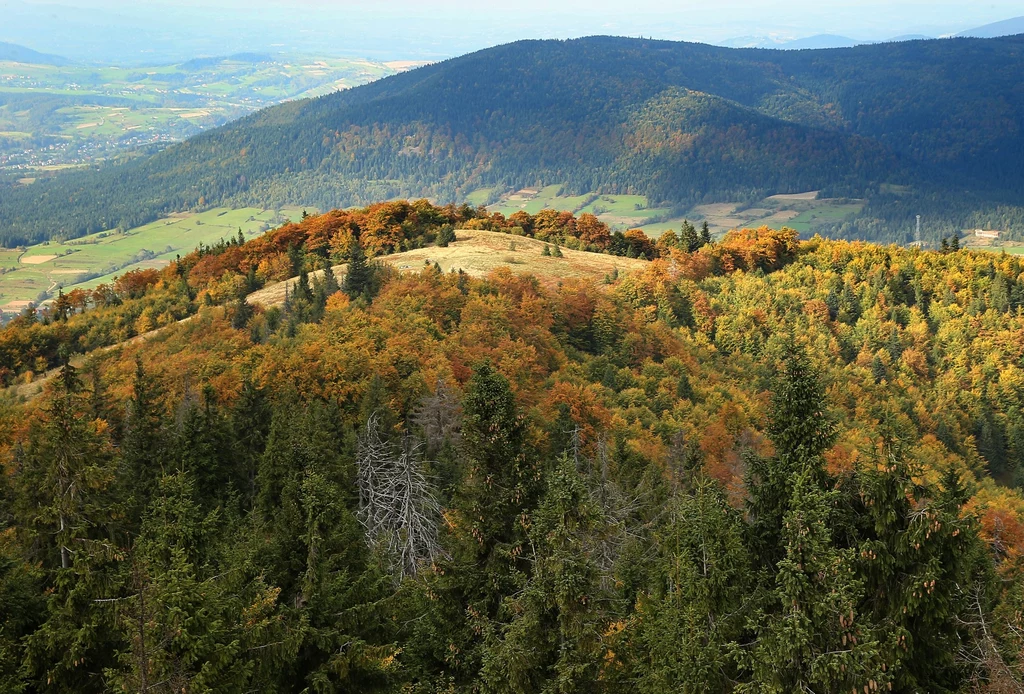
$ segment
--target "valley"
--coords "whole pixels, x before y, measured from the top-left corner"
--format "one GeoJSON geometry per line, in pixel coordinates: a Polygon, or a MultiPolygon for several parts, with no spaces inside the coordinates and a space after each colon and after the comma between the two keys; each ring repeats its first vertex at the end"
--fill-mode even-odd
{"type": "MultiPolygon", "coordinates": [[[[804,232],[903,244],[914,241],[914,215],[925,216],[925,241],[932,244],[964,228],[1002,229],[1007,241],[1024,239],[1023,177],[1017,164],[1024,137],[1004,124],[1021,122],[1024,106],[1018,89],[1022,37],[913,41],[836,50],[763,51],[678,42],[590,36],[569,41],[520,41],[410,70],[318,98],[290,100],[154,153],[141,150],[96,168],[42,176],[29,169],[0,184],[0,243],[8,246],[89,234],[114,225],[136,227],[177,211],[217,206],[275,208],[291,203],[324,210],[401,198],[497,205],[496,210],[535,209],[546,205],[595,211],[617,229],[644,224],[653,234],[698,214],[721,232],[737,225],[789,223],[804,232]],[[772,198],[819,190],[816,200],[772,198]],[[597,190],[607,199],[578,197],[597,190]]],[[[284,97],[254,57],[207,67],[216,73],[176,92],[174,123],[206,120],[207,104],[284,97]]],[[[58,130],[65,136],[136,127],[123,103],[80,104],[58,130]]],[[[310,95],[337,84],[316,61],[294,61],[302,68],[290,96],[310,95]]],[[[399,64],[350,64],[360,80],[384,75],[399,64]]],[[[151,81],[163,90],[170,79],[139,72],[140,94],[151,81]]],[[[130,99],[135,84],[122,75],[114,99],[130,99]]],[[[7,114],[6,133],[34,132],[7,114]]]]}
{"type": "Polygon", "coordinates": [[[55,65],[0,61],[0,172],[21,172],[20,179],[31,179],[31,173],[45,173],[46,167],[90,164],[144,146],[164,146],[226,123],[267,106],[288,100],[314,97],[349,88],[419,65],[414,62],[376,62],[371,60],[294,55],[240,54],[228,57],[195,59],[181,64],[125,67],[66,64],[55,65]]]}
{"type": "Polygon", "coordinates": [[[38,304],[53,298],[60,287],[68,291],[75,288],[91,289],[99,284],[112,281],[116,276],[135,269],[163,267],[180,255],[186,255],[201,245],[212,245],[223,239],[235,238],[240,229],[246,239],[252,238],[287,221],[300,218],[302,209],[285,207],[278,210],[216,208],[200,213],[183,213],[125,231],[110,230],[64,242],[49,242],[19,249],[0,249],[0,313],[17,313],[32,303],[38,304]]]}

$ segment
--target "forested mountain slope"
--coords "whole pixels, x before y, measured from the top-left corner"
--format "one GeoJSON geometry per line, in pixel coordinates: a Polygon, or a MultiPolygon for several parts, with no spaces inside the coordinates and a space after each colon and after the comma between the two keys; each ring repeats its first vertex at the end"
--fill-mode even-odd
{"type": "Polygon", "coordinates": [[[769,193],[822,189],[829,195],[870,196],[878,223],[863,225],[863,233],[895,234],[914,210],[931,213],[952,228],[975,212],[998,210],[1013,224],[1024,186],[1024,94],[1020,87],[1024,37],[917,41],[818,51],[772,51],[606,37],[566,41],[525,41],[494,48],[418,69],[342,93],[272,108],[149,157],[91,172],[64,175],[29,187],[0,189],[0,242],[83,232],[110,226],[133,226],[162,212],[229,201],[302,203],[326,208],[390,197],[424,195],[455,202],[478,187],[565,183],[571,192],[605,191],[634,192],[677,206],[718,198],[757,200],[769,193]]]}
{"type": "Polygon", "coordinates": [[[0,685],[6,691],[523,692],[1016,692],[1024,681],[1024,473],[1024,267],[1020,258],[962,251],[938,252],[816,239],[801,244],[790,231],[741,230],[716,243],[609,234],[586,216],[519,215],[509,240],[660,257],[619,276],[579,279],[515,273],[515,263],[478,278],[428,265],[399,275],[365,257],[450,243],[451,225],[491,228],[509,220],[418,202],[385,204],[309,218],[256,239],[200,249],[161,271],[136,272],[90,297],[75,297],[0,329],[0,355],[21,356],[17,379],[48,358],[91,352],[82,368],[65,367],[40,399],[0,399],[0,685]],[[264,308],[242,301],[256,286],[300,273],[283,306],[264,308]],[[103,338],[169,324],[152,339],[98,352],[103,338]],[[349,260],[339,285],[311,274],[328,262],[349,260]]]}

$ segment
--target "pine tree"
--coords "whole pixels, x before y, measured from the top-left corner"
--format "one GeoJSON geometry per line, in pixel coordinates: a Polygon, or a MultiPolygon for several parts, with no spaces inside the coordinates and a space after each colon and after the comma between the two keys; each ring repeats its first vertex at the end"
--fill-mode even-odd
{"type": "Polygon", "coordinates": [[[122,478],[130,495],[129,506],[135,519],[140,518],[156,487],[157,481],[162,474],[164,439],[161,413],[158,401],[160,396],[159,387],[155,379],[145,371],[141,358],[137,356],[131,396],[126,404],[123,436],[120,449],[121,455],[122,478]]]}
{"type": "Polygon", "coordinates": [[[749,561],[743,541],[743,528],[740,515],[730,507],[718,485],[706,476],[698,475],[689,489],[676,494],[667,504],[667,522],[657,535],[658,557],[650,588],[639,597],[636,617],[631,629],[635,651],[629,653],[639,691],[643,693],[726,691],[737,676],[730,652],[731,644],[740,637],[743,624],[743,606],[751,590],[749,561]]]}
{"type": "Polygon", "coordinates": [[[362,246],[357,237],[353,236],[349,249],[348,265],[345,277],[341,288],[351,299],[355,299],[366,294],[370,290],[371,278],[371,269],[368,264],[362,246]]]}
{"type": "Polygon", "coordinates": [[[535,558],[532,574],[524,589],[506,600],[503,612],[513,616],[491,639],[485,650],[482,669],[483,691],[527,694],[541,691],[564,692],[592,692],[599,688],[602,636],[605,619],[600,610],[602,592],[598,584],[597,570],[592,555],[602,522],[599,511],[570,456],[563,454],[545,477],[546,489],[538,507],[531,515],[530,536],[535,558]]]}
{"type": "Polygon", "coordinates": [[[856,576],[855,550],[838,548],[832,530],[839,492],[822,488],[812,467],[806,465],[796,477],[781,540],[786,555],[778,562],[774,589],[765,595],[764,601],[749,620],[755,639],[750,647],[738,652],[739,662],[750,674],[750,681],[738,687],[737,692],[777,693],[802,692],[884,691],[893,673],[882,657],[880,644],[873,622],[859,613],[858,608],[866,593],[863,580],[856,576]]]}
{"type": "Polygon", "coordinates": [[[785,346],[780,371],[772,393],[768,433],[775,447],[775,456],[767,460],[751,458],[749,510],[754,554],[761,566],[772,567],[786,553],[782,541],[783,521],[790,508],[792,485],[797,476],[807,471],[815,482],[824,488],[828,480],[821,455],[832,445],[835,436],[834,429],[825,411],[824,389],[806,354],[790,342],[785,346]]]}
{"type": "Polygon", "coordinates": [[[708,222],[705,220],[702,225],[701,229],[700,238],[701,246],[705,246],[712,243],[712,237],[710,231],[708,222]]]}

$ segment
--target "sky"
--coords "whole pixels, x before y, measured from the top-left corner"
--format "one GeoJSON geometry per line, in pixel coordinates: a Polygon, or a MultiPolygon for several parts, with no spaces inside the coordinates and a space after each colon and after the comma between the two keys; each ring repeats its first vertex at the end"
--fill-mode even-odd
{"type": "Polygon", "coordinates": [[[0,0],[0,39],[77,60],[142,64],[245,51],[302,52],[390,59],[435,60],[522,38],[569,38],[600,33],[719,43],[738,37],[773,37],[776,41],[829,33],[865,40],[881,40],[909,34],[941,36],[1024,14],[1021,0],[958,1],[948,0],[641,0],[516,0],[376,0],[372,3],[341,0],[95,0],[0,0]]]}

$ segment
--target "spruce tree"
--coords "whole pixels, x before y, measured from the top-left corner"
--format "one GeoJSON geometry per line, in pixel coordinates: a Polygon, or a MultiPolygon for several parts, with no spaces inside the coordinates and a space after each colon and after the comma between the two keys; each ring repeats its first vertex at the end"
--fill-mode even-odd
{"type": "Polygon", "coordinates": [[[805,352],[790,342],[784,346],[780,371],[773,388],[767,433],[775,447],[775,454],[771,459],[752,458],[748,485],[750,489],[749,510],[751,521],[752,545],[757,561],[764,567],[772,567],[786,553],[782,541],[783,521],[790,508],[793,481],[804,472],[808,472],[815,483],[824,488],[828,480],[821,455],[831,446],[835,436],[834,429],[825,410],[824,389],[805,352]]]}
{"type": "Polygon", "coordinates": [[[342,289],[351,299],[355,299],[368,293],[371,282],[371,269],[368,264],[362,246],[357,237],[353,236],[349,247],[347,271],[342,284],[342,289]]]}
{"type": "Polygon", "coordinates": [[[19,501],[14,510],[20,525],[35,538],[35,560],[47,572],[46,609],[41,626],[25,639],[23,671],[37,692],[104,692],[103,669],[112,664],[117,640],[112,628],[112,614],[101,601],[117,596],[119,548],[115,535],[115,520],[120,510],[118,501],[112,495],[115,472],[108,440],[85,415],[87,409],[81,383],[73,366],[66,362],[55,380],[53,395],[44,409],[43,423],[30,431],[27,443],[16,458],[19,501]]]}
{"type": "Polygon", "coordinates": [[[545,476],[545,491],[537,509],[531,514],[530,535],[534,556],[533,572],[523,590],[506,599],[503,612],[512,617],[487,643],[483,659],[482,675],[484,691],[529,694],[540,691],[575,692],[594,692],[600,685],[604,616],[601,612],[602,598],[594,557],[597,536],[601,533],[602,523],[600,512],[570,456],[563,454],[545,476]]]}
{"type": "Polygon", "coordinates": [[[754,635],[752,644],[737,652],[742,667],[750,673],[750,680],[736,689],[741,693],[884,691],[893,674],[882,656],[882,646],[874,623],[858,609],[866,594],[863,580],[857,576],[854,549],[838,547],[833,531],[840,492],[823,488],[812,466],[808,465],[797,473],[789,506],[785,516],[781,540],[785,553],[777,564],[774,585],[751,616],[750,628],[754,635]]]}
{"type": "Polygon", "coordinates": [[[700,244],[699,238],[696,229],[689,222],[684,220],[681,228],[680,237],[680,246],[683,250],[691,253],[695,251],[699,248],[700,244]]]}
{"type": "Polygon", "coordinates": [[[124,420],[124,432],[120,448],[121,456],[122,478],[130,496],[129,507],[136,521],[140,518],[156,487],[157,481],[163,473],[164,434],[159,403],[160,392],[156,379],[145,371],[141,358],[137,356],[132,387],[132,394],[126,404],[126,412],[124,420]]]}
{"type": "Polygon", "coordinates": [[[947,468],[940,486],[924,482],[905,457],[901,443],[890,435],[882,444],[882,460],[874,461],[861,471],[860,497],[864,500],[857,517],[862,522],[858,558],[866,589],[863,610],[887,631],[881,654],[893,674],[895,691],[958,691],[966,674],[955,656],[957,644],[964,637],[963,626],[975,622],[976,615],[970,616],[973,586],[984,579],[985,553],[974,518],[962,510],[969,497],[956,469],[947,468]]]}
{"type": "Polygon", "coordinates": [[[633,638],[634,650],[629,653],[639,691],[645,694],[659,694],[663,692],[725,692],[738,675],[731,654],[731,644],[740,637],[743,626],[743,607],[752,588],[749,561],[743,539],[743,527],[740,514],[731,508],[718,484],[700,473],[693,481],[692,487],[675,494],[666,505],[667,523],[657,531],[656,542],[659,551],[651,584],[639,598],[633,638]]]}

